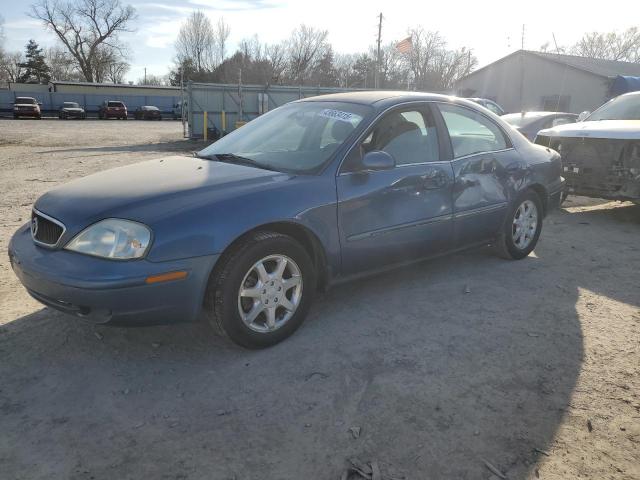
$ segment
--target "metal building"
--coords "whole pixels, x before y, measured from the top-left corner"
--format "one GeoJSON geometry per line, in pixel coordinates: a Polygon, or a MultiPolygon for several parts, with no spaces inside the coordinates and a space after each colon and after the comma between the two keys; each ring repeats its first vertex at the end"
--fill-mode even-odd
{"type": "Polygon", "coordinates": [[[535,110],[560,111],[579,113],[586,110],[593,111],[612,96],[611,89],[614,79],[620,75],[629,76],[640,76],[640,64],[588,58],[578,56],[519,50],[468,75],[457,82],[456,91],[459,96],[488,98],[497,102],[508,112],[530,111],[535,110]]]}

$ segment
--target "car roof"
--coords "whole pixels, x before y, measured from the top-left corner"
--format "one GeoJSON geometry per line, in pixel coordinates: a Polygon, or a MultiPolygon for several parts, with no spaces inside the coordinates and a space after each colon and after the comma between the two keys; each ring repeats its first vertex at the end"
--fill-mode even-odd
{"type": "Polygon", "coordinates": [[[414,101],[443,100],[448,101],[455,97],[438,94],[422,92],[394,91],[377,91],[361,91],[338,93],[316,96],[298,100],[298,102],[340,102],[353,103],[377,107],[393,105],[393,104],[414,101]]]}

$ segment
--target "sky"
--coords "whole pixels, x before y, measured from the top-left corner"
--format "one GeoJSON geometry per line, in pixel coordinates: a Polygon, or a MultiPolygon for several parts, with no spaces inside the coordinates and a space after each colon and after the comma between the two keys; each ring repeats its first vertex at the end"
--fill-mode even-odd
{"type": "MultiPolygon", "coordinates": [[[[518,0],[448,0],[391,1],[387,0],[322,0],[318,2],[283,0],[121,0],[134,6],[139,16],[133,26],[136,31],[122,37],[129,45],[131,67],[126,79],[134,81],[143,76],[145,67],[148,74],[164,75],[169,71],[174,55],[173,44],[182,21],[194,10],[201,9],[214,23],[222,16],[232,29],[229,41],[230,52],[243,39],[257,34],[261,41],[271,43],[285,40],[293,29],[302,23],[328,31],[331,44],[337,53],[352,53],[366,50],[375,42],[377,31],[377,14],[383,13],[382,44],[407,38],[407,29],[418,26],[442,33],[451,48],[470,47],[482,66],[498,59],[521,47],[523,24],[525,49],[536,49],[548,42],[553,48],[553,33],[560,46],[575,43],[585,32],[623,30],[640,22],[638,0],[609,0],[604,9],[602,0],[540,0],[533,2],[518,0]],[[636,14],[621,15],[625,10],[636,14]]],[[[5,50],[24,49],[24,45],[32,38],[45,47],[56,44],[55,35],[43,28],[39,22],[27,16],[30,0],[0,0],[0,13],[5,19],[5,50]]]]}

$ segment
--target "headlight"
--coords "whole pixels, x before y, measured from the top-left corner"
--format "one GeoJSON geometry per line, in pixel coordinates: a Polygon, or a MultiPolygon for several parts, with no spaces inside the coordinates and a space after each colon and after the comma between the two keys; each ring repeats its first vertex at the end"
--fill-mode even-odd
{"type": "Polygon", "coordinates": [[[149,228],[142,224],[131,221],[119,219],[106,219],[88,227],[71,240],[65,247],[65,249],[89,255],[114,259],[131,259],[143,257],[150,244],[151,232],[149,228]]]}

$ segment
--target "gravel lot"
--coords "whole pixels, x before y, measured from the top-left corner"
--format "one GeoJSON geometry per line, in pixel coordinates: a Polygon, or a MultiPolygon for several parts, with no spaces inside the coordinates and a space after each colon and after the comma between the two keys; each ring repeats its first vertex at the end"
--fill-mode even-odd
{"type": "MultiPolygon", "coordinates": [[[[354,456],[411,479],[496,479],[485,461],[512,479],[639,479],[640,471],[640,205],[572,198],[564,209],[547,218],[536,253],[521,262],[500,261],[485,250],[456,255],[341,286],[319,297],[306,323],[292,338],[270,349],[256,352],[242,350],[213,335],[205,323],[131,329],[91,325],[41,306],[27,295],[10,269],[6,255],[0,256],[0,477],[8,479],[338,479],[347,459],[354,456]]],[[[93,121],[0,121],[0,249],[5,252],[11,233],[28,219],[32,201],[54,185],[103,169],[200,147],[184,139],[179,122],[93,121]]]]}

